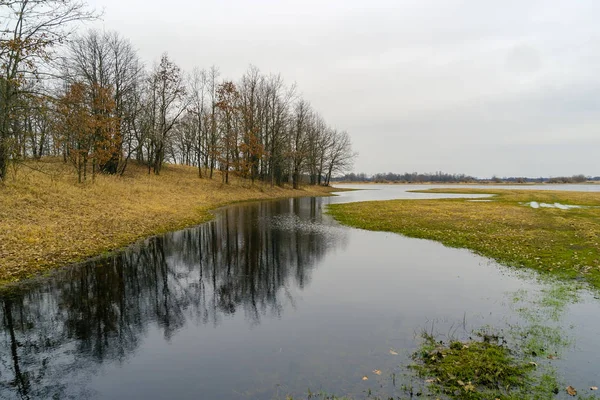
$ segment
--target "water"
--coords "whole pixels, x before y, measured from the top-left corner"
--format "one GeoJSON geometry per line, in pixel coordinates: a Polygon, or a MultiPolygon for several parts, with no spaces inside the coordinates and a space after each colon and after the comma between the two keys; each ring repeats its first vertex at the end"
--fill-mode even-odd
{"type": "Polygon", "coordinates": [[[375,200],[406,199],[423,199],[446,198],[475,198],[486,197],[481,195],[447,194],[437,193],[414,193],[414,191],[442,188],[461,189],[459,188],[472,189],[489,189],[493,190],[502,189],[529,190],[551,190],[568,191],[591,192],[600,192],[600,184],[591,184],[523,185],[440,185],[425,184],[421,185],[417,184],[390,184],[386,185],[382,184],[340,184],[335,186],[342,188],[357,189],[356,191],[340,193],[344,200],[348,202],[375,200]]]}
{"type": "MultiPolygon", "coordinates": [[[[343,192],[339,197],[298,199],[237,205],[217,211],[214,222],[147,240],[114,257],[60,270],[51,277],[30,282],[0,299],[0,398],[181,399],[266,399],[305,395],[310,390],[361,396],[369,390],[382,395],[401,395],[400,383],[408,380],[405,367],[423,329],[458,336],[485,325],[502,326],[523,321],[510,302],[510,293],[521,290],[536,294],[543,285],[464,250],[447,248],[435,242],[342,227],[322,212],[328,203],[419,196],[405,192],[418,187],[397,185],[356,192],[343,192]],[[390,376],[397,374],[396,387],[390,376]],[[371,373],[381,369],[381,376],[371,373]]],[[[590,315],[598,315],[599,303],[590,293],[583,293],[581,302],[570,307],[566,315],[570,334],[577,340],[575,349],[557,363],[571,385],[597,386],[600,329],[590,315]]]]}

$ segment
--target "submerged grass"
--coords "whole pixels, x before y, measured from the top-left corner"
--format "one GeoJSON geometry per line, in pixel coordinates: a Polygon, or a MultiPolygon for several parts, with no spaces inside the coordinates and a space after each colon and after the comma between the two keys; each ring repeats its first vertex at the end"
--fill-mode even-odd
{"type": "Polygon", "coordinates": [[[413,363],[407,366],[407,373],[399,377],[401,385],[396,388],[396,372],[382,381],[378,380],[359,396],[338,397],[322,392],[315,394],[309,391],[307,395],[295,399],[369,399],[378,400],[423,398],[481,400],[485,399],[520,400],[544,400],[556,398],[596,399],[594,387],[574,387],[574,382],[565,382],[556,367],[564,352],[575,345],[570,327],[564,326],[563,318],[569,311],[569,307],[578,301],[584,284],[577,282],[569,282],[524,271],[520,275],[525,279],[537,279],[541,287],[529,290],[521,289],[506,294],[508,302],[516,314],[507,317],[506,323],[499,328],[485,325],[473,330],[466,330],[466,320],[463,320],[464,333],[452,330],[446,334],[435,332],[433,324],[422,331],[420,344],[412,356],[413,363]],[[385,383],[386,379],[392,379],[393,389],[385,383]]]}
{"type": "Polygon", "coordinates": [[[468,248],[481,255],[492,258],[505,265],[530,268],[564,278],[576,278],[583,279],[600,289],[600,192],[578,192],[458,188],[431,190],[427,192],[495,195],[490,202],[475,202],[467,199],[403,200],[381,201],[330,205],[329,211],[338,221],[351,226],[370,230],[395,232],[411,237],[437,240],[450,247],[468,248]],[[582,208],[566,210],[551,208],[534,209],[524,204],[532,201],[587,206],[582,208]]]}
{"type": "Polygon", "coordinates": [[[204,222],[211,218],[210,210],[223,205],[241,201],[323,195],[333,190],[329,188],[309,187],[298,190],[270,186],[235,178],[229,185],[222,184],[219,174],[213,179],[199,179],[196,168],[166,165],[160,176],[148,175],[146,167],[130,164],[124,177],[98,175],[93,183],[79,185],[71,167],[58,160],[45,160],[27,164],[18,170],[16,179],[10,179],[0,186],[0,285],[30,277],[69,263],[78,262],[125,246],[139,239],[204,222]]]}
{"type": "Polygon", "coordinates": [[[414,368],[424,381],[427,392],[442,398],[467,399],[550,399],[560,394],[580,398],[597,398],[592,394],[586,395],[565,383],[561,383],[552,363],[574,343],[561,319],[570,304],[577,301],[584,280],[596,288],[600,288],[600,193],[491,189],[456,188],[430,190],[439,193],[494,194],[491,202],[475,202],[467,199],[417,200],[400,200],[331,205],[328,212],[342,223],[363,229],[395,232],[412,237],[436,240],[448,246],[466,248],[510,266],[529,268],[545,273],[539,276],[544,285],[539,293],[516,292],[512,294],[512,305],[523,322],[505,327],[501,341],[491,326],[479,332],[479,339],[460,340],[453,338],[441,341],[431,333],[424,333],[422,345],[414,355],[414,368]],[[531,201],[586,206],[581,208],[566,210],[551,208],[533,209],[525,204],[531,201]],[[578,278],[576,282],[563,278],[578,278]]]}
{"type": "MultiPolygon", "coordinates": [[[[437,341],[431,336],[425,336],[424,344],[414,356],[417,363],[413,366],[422,377],[432,377],[427,381],[433,384],[434,391],[458,399],[524,399],[524,391],[530,391],[533,382],[531,371],[535,368],[534,364],[517,360],[506,346],[488,340],[463,342],[456,340],[446,343],[437,341]]],[[[549,393],[551,397],[554,386],[549,393]]]]}
{"type": "Polygon", "coordinates": [[[413,356],[415,363],[412,367],[429,385],[429,392],[446,398],[459,399],[520,399],[543,400],[553,398],[560,393],[565,397],[572,396],[581,399],[596,399],[593,393],[587,394],[583,393],[587,388],[576,389],[567,382],[562,382],[554,366],[554,360],[561,358],[562,352],[574,344],[568,329],[561,324],[561,319],[567,311],[569,305],[577,301],[577,294],[582,285],[552,279],[543,281],[544,288],[534,293],[520,290],[511,294],[511,304],[523,320],[518,324],[510,324],[500,331],[485,327],[473,332],[468,340],[450,339],[444,342],[429,332],[424,332],[421,346],[413,356]]]}

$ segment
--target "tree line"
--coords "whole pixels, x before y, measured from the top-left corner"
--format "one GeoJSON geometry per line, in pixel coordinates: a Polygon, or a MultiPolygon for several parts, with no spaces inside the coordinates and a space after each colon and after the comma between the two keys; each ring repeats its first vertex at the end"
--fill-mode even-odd
{"type": "Polygon", "coordinates": [[[415,172],[402,174],[388,172],[390,173],[379,173],[372,175],[368,175],[365,173],[348,173],[335,178],[336,181],[363,182],[385,183],[388,182],[414,183],[431,182],[455,183],[456,182],[473,182],[477,180],[477,178],[462,174],[451,174],[442,172],[430,173],[419,173],[415,172]]]}
{"type": "Polygon", "coordinates": [[[600,177],[586,176],[582,174],[570,176],[556,177],[541,177],[537,178],[523,177],[502,177],[494,176],[490,179],[486,178],[480,178],[462,174],[450,174],[441,172],[431,173],[420,173],[414,172],[401,174],[393,173],[378,173],[373,175],[369,175],[365,173],[348,173],[336,177],[332,180],[339,182],[363,182],[384,183],[388,182],[401,183],[422,183],[426,182],[445,183],[550,183],[584,183],[590,181],[600,181],[600,177]]]}
{"type": "Polygon", "coordinates": [[[147,166],[149,173],[159,174],[165,162],[196,166],[199,177],[213,178],[215,171],[220,171],[223,182],[228,183],[231,174],[276,185],[291,183],[296,189],[303,179],[312,184],[328,185],[334,176],[349,170],[355,156],[348,133],[329,126],[318,112],[299,93],[295,85],[287,85],[279,74],[263,74],[253,65],[237,80],[224,79],[216,66],[184,72],[166,52],[151,67],[144,65],[131,42],[116,32],[87,31],[81,34],[72,35],[73,22],[97,19],[98,15],[79,0],[0,0],[0,166],[0,181],[6,179],[9,167],[29,158],[38,159],[45,156],[58,156],[74,165],[80,183],[99,173],[123,174],[132,159],[147,166]]]}
{"type": "Polygon", "coordinates": [[[490,181],[496,183],[539,183],[562,184],[581,183],[585,183],[589,181],[599,181],[600,177],[586,176],[582,174],[570,176],[548,177],[541,177],[537,178],[525,177],[503,177],[493,176],[491,180],[487,180],[479,179],[482,181],[490,181]]]}

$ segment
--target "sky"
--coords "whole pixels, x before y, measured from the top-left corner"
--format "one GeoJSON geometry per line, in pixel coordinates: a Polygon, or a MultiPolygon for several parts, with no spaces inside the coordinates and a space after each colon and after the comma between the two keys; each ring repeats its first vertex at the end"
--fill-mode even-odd
{"type": "Polygon", "coordinates": [[[479,177],[504,176],[557,176],[582,174],[600,177],[600,1],[596,0],[299,0],[166,0],[87,0],[90,5],[105,12],[102,20],[90,26],[117,31],[129,39],[149,66],[165,51],[184,69],[219,67],[222,78],[238,79],[251,64],[265,73],[280,73],[287,83],[296,83],[303,97],[335,128],[349,132],[357,155],[354,172],[432,172],[463,173],[479,177]]]}

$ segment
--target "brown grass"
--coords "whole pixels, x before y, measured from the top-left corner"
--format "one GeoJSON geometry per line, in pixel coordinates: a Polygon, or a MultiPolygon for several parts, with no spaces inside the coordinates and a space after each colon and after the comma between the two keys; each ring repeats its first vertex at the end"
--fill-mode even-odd
{"type": "Polygon", "coordinates": [[[219,174],[212,180],[198,178],[196,168],[167,165],[160,176],[149,175],[144,167],[130,164],[124,177],[97,176],[95,182],[79,186],[72,168],[57,160],[46,160],[21,166],[13,177],[0,187],[0,284],[21,280],[57,267],[87,259],[125,246],[142,238],[201,223],[211,219],[210,210],[232,202],[289,197],[324,195],[330,192],[331,188],[309,187],[298,190],[277,187],[236,179],[228,185],[222,184],[219,174]]]}

